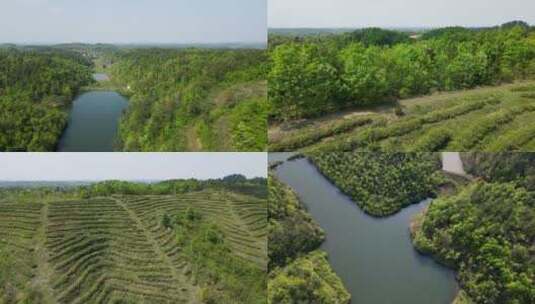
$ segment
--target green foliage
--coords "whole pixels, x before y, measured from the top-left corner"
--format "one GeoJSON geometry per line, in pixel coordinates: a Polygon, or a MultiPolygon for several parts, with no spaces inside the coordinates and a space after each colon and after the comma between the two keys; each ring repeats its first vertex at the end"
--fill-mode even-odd
{"type": "Polygon", "coordinates": [[[433,129],[418,139],[414,144],[409,147],[411,151],[418,151],[422,152],[431,151],[439,151],[444,149],[447,145],[451,138],[451,132],[447,128],[439,127],[440,128],[433,129]]]}
{"type": "Polygon", "coordinates": [[[82,186],[65,190],[78,192],[81,197],[86,196],[86,197],[107,196],[115,194],[129,195],[152,194],[158,195],[165,194],[172,194],[194,192],[209,189],[217,190],[220,189],[231,189],[237,192],[252,195],[263,198],[267,197],[267,190],[266,186],[267,182],[265,178],[258,178],[238,180],[225,178],[218,179],[200,180],[193,179],[171,180],[154,183],[140,183],[121,181],[108,181],[95,183],[87,186],[82,186]]]}
{"type": "Polygon", "coordinates": [[[131,96],[129,108],[120,125],[120,145],[124,151],[174,151],[197,150],[216,150],[224,144],[230,145],[233,150],[264,150],[265,144],[258,136],[259,120],[266,118],[265,86],[252,86],[250,94],[240,95],[239,89],[247,84],[265,81],[266,58],[262,50],[212,50],[190,49],[183,50],[161,49],[140,49],[120,54],[111,69],[112,79],[122,87],[124,93],[131,96]],[[231,130],[223,134],[218,134],[218,123],[224,118],[233,119],[231,130]],[[240,104],[249,103],[252,98],[259,107],[254,111],[240,104]],[[194,147],[187,136],[193,137],[192,142],[196,142],[200,136],[206,146],[194,147]],[[187,130],[196,126],[200,134],[188,134],[187,130]],[[228,98],[217,96],[220,92],[236,98],[228,98]],[[214,140],[221,136],[221,144],[214,140]],[[243,139],[250,134],[253,138],[243,139]]]}
{"type": "MultiPolygon", "coordinates": [[[[290,152],[306,146],[314,144],[321,141],[322,139],[349,131],[362,126],[368,125],[374,122],[375,117],[367,116],[357,118],[344,120],[339,123],[334,123],[325,125],[318,128],[314,127],[309,129],[306,131],[297,133],[296,135],[286,136],[279,141],[275,142],[271,140],[270,144],[270,151],[286,151],[290,152]]],[[[380,121],[380,118],[375,120],[380,121]]]]}
{"type": "Polygon", "coordinates": [[[15,271],[16,271],[11,254],[8,250],[7,247],[0,243],[0,303],[7,303],[5,304],[15,303],[16,294],[16,290],[11,281],[15,276],[15,271]]]}
{"type": "Polygon", "coordinates": [[[357,41],[365,45],[375,45],[379,46],[388,45],[396,45],[394,44],[409,42],[410,38],[408,34],[403,32],[382,29],[380,28],[363,28],[347,34],[346,35],[349,39],[357,41]]]}
{"type": "Polygon", "coordinates": [[[327,55],[323,54],[317,45],[309,44],[295,44],[291,43],[279,46],[271,53],[272,66],[268,76],[269,86],[269,100],[271,104],[272,116],[283,119],[291,119],[314,116],[321,113],[322,109],[329,108],[333,109],[339,106],[334,104],[341,85],[338,71],[331,63],[327,55]]]}
{"type": "Polygon", "coordinates": [[[49,151],[53,150],[67,122],[66,108],[81,87],[92,82],[90,64],[80,56],[67,52],[58,50],[52,51],[30,51],[10,49],[0,51],[0,93],[0,151],[12,150],[21,151],[49,151]]]}
{"type": "Polygon", "coordinates": [[[233,109],[231,115],[232,133],[232,146],[239,151],[264,151],[267,145],[267,119],[268,111],[266,99],[264,98],[254,100],[241,102],[233,109]]]}
{"type": "Polygon", "coordinates": [[[253,264],[234,255],[226,241],[225,236],[217,225],[204,218],[198,210],[189,208],[175,215],[170,222],[170,226],[174,229],[178,245],[183,248],[182,253],[192,265],[192,274],[202,286],[200,297],[204,303],[266,303],[266,275],[265,270],[259,268],[253,264]]]}
{"type": "Polygon", "coordinates": [[[352,198],[365,212],[375,216],[386,216],[397,212],[409,204],[418,202],[435,194],[436,189],[441,180],[438,170],[440,166],[438,155],[431,153],[384,153],[332,152],[330,153],[315,153],[310,155],[311,159],[321,172],[339,188],[352,198]]]}
{"type": "Polygon", "coordinates": [[[529,146],[533,139],[533,132],[535,125],[533,118],[535,107],[521,95],[531,89],[532,83],[511,86],[506,85],[495,88],[483,88],[467,92],[426,97],[401,102],[405,115],[400,117],[381,110],[371,114],[367,111],[346,115],[334,115],[325,118],[304,122],[287,123],[274,128],[270,134],[270,151],[291,151],[300,150],[304,152],[357,151],[420,151],[424,152],[439,151],[531,151],[529,146]],[[370,123],[360,124],[367,118],[371,119],[370,123]]]}
{"type": "Polygon", "coordinates": [[[420,250],[432,254],[445,263],[458,269],[460,284],[474,303],[488,304],[493,303],[533,303],[535,299],[535,265],[533,261],[533,241],[535,237],[535,202],[533,194],[512,183],[495,183],[478,182],[465,188],[460,194],[434,201],[426,213],[421,228],[416,234],[414,243],[420,250]]]}
{"type": "Polygon", "coordinates": [[[473,152],[471,153],[462,153],[461,155],[466,172],[475,176],[481,177],[490,182],[515,182],[531,191],[535,191],[535,154],[531,153],[512,153],[508,152],[490,153],[473,152]]]}
{"type": "Polygon", "coordinates": [[[269,260],[268,267],[270,270],[276,267],[284,266],[301,254],[311,251],[319,247],[324,240],[325,236],[323,231],[304,209],[294,192],[287,186],[278,181],[275,177],[269,176],[268,223],[268,254],[269,260]]]}
{"type": "Polygon", "coordinates": [[[340,279],[330,267],[325,253],[316,250],[321,244],[325,238],[324,232],[305,210],[291,188],[283,184],[270,174],[268,180],[269,184],[268,215],[268,255],[269,259],[268,266],[269,275],[268,286],[268,303],[349,303],[350,297],[340,279]]]}
{"type": "Polygon", "coordinates": [[[270,48],[271,68],[268,78],[270,87],[271,119],[281,121],[318,116],[344,108],[380,104],[393,99],[403,98],[447,90],[458,90],[528,78],[535,75],[535,38],[525,27],[516,25],[476,30],[460,28],[447,28],[430,31],[413,41],[404,34],[376,29],[369,29],[351,34],[335,34],[297,39],[281,39],[275,47],[270,48]]]}
{"type": "Polygon", "coordinates": [[[270,278],[268,284],[268,303],[273,304],[283,303],[287,304],[298,303],[314,303],[337,304],[345,304],[350,303],[350,295],[345,289],[341,281],[338,277],[332,270],[329,264],[325,253],[318,251],[314,251],[294,261],[285,268],[277,270],[270,274],[270,278]]]}
{"type": "Polygon", "coordinates": [[[518,107],[502,109],[495,112],[482,119],[475,122],[468,128],[462,131],[456,139],[452,141],[450,147],[455,151],[467,151],[472,147],[473,147],[479,142],[488,134],[496,130],[499,126],[511,122],[519,114],[535,111],[535,106],[530,104],[518,107]]]}
{"type": "Polygon", "coordinates": [[[55,187],[47,186],[32,188],[19,187],[7,188],[0,188],[0,198],[9,201],[16,201],[21,203],[25,203],[39,201],[52,201],[81,199],[86,199],[94,197],[101,197],[113,195],[170,195],[196,192],[206,190],[226,190],[230,189],[235,192],[253,196],[263,199],[267,199],[267,180],[264,178],[256,178],[248,179],[240,175],[239,179],[232,175],[221,179],[202,180],[191,179],[171,180],[153,183],[141,183],[121,181],[116,180],[93,183],[89,185],[73,185],[62,187],[55,187]]]}

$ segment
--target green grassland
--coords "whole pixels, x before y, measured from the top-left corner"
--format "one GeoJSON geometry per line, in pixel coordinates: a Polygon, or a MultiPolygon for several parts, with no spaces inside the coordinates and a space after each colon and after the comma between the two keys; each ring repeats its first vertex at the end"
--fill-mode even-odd
{"type": "MultiPolygon", "coordinates": [[[[265,303],[266,293],[267,243],[266,201],[258,197],[224,189],[207,189],[177,194],[147,194],[143,195],[115,194],[74,199],[68,192],[63,200],[57,193],[52,196],[37,194],[33,202],[18,202],[15,195],[0,199],[0,303],[222,303],[265,303]]],[[[88,196],[87,192],[81,191],[82,196],[88,196]]]]}
{"type": "Polygon", "coordinates": [[[345,112],[299,123],[295,122],[272,126],[269,133],[269,151],[276,151],[351,151],[355,150],[368,151],[497,151],[531,151],[535,149],[535,81],[527,81],[518,83],[493,87],[488,87],[450,93],[443,93],[411,99],[401,100],[398,105],[384,105],[363,110],[345,112]]]}

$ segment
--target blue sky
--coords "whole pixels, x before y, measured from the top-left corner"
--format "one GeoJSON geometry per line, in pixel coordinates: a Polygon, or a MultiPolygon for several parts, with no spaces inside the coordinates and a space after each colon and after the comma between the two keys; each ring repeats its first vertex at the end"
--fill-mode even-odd
{"type": "Polygon", "coordinates": [[[249,177],[267,177],[267,153],[262,153],[0,153],[0,181],[54,181],[85,180],[107,180],[111,179],[126,180],[162,180],[180,178],[194,178],[199,179],[218,178],[233,174],[242,174],[249,177]]]}
{"type": "Polygon", "coordinates": [[[0,42],[25,43],[89,42],[118,43],[202,43],[241,42],[265,42],[267,21],[267,0],[0,0],[0,42]]]}
{"type": "Polygon", "coordinates": [[[372,26],[387,27],[409,27],[418,26],[435,27],[452,25],[473,26],[483,26],[496,25],[519,18],[535,25],[535,0],[529,0],[268,0],[268,7],[269,12],[268,23],[269,27],[368,27],[372,26]]]}

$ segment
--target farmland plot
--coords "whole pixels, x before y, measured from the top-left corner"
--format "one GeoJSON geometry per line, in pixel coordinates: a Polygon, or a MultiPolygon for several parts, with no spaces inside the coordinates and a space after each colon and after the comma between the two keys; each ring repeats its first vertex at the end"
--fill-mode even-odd
{"type": "MultiPolygon", "coordinates": [[[[177,195],[117,195],[80,200],[34,203],[0,202],[0,254],[5,254],[16,266],[17,272],[6,272],[7,288],[0,290],[0,299],[8,299],[8,303],[21,303],[26,300],[35,303],[203,303],[201,292],[206,282],[197,279],[190,259],[179,245],[175,231],[164,226],[162,219],[165,214],[173,216],[192,209],[197,210],[202,216],[203,221],[216,225],[224,234],[223,242],[242,263],[263,273],[267,263],[267,207],[266,202],[249,196],[221,191],[202,191],[177,195]]],[[[245,287],[251,282],[241,282],[245,287]]]]}

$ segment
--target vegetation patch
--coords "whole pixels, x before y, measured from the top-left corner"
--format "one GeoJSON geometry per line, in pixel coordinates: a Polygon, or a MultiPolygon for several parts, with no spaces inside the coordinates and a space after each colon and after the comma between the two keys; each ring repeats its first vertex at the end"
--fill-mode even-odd
{"type": "Polygon", "coordinates": [[[521,107],[535,119],[528,102],[533,99],[535,56],[535,35],[532,28],[522,23],[511,23],[506,25],[476,30],[459,27],[453,27],[434,30],[417,37],[408,38],[408,33],[372,28],[350,32],[299,36],[271,34],[269,52],[271,63],[268,75],[270,112],[270,127],[269,149],[274,152],[294,150],[313,151],[402,151],[412,150],[413,143],[418,143],[416,150],[432,148],[426,151],[459,150],[490,151],[498,146],[523,151],[528,151],[531,143],[522,136],[503,137],[503,145],[499,144],[502,135],[515,128],[521,107]],[[334,132],[301,128],[295,122],[321,121],[317,125],[334,126],[343,124],[349,126],[354,122],[356,127],[341,128],[334,132]],[[382,125],[358,125],[361,114],[371,114],[387,122],[382,125]],[[440,138],[432,139],[436,134],[440,138]]]}
{"type": "Polygon", "coordinates": [[[533,197],[525,188],[513,183],[496,183],[476,182],[454,196],[436,200],[432,203],[426,213],[421,227],[414,236],[414,244],[421,251],[431,254],[444,263],[456,268],[461,286],[474,303],[532,303],[535,299],[534,276],[535,270],[533,262],[532,242],[535,237],[535,217],[533,197]]]}
{"type": "Polygon", "coordinates": [[[406,33],[375,28],[363,29],[350,33],[296,37],[270,34],[270,58],[272,63],[268,75],[270,86],[269,101],[272,105],[270,116],[273,122],[321,116],[327,113],[346,108],[383,104],[387,101],[428,94],[437,91],[452,91],[509,82],[534,76],[535,42],[532,27],[520,25],[496,27],[474,30],[462,28],[452,28],[440,29],[431,35],[426,34],[411,40],[406,33]]]}
{"type": "Polygon", "coordinates": [[[332,152],[328,153],[318,153],[310,154],[310,158],[321,172],[325,176],[352,199],[364,211],[375,216],[387,216],[397,212],[409,204],[419,202],[426,198],[434,196],[438,185],[442,181],[441,174],[437,172],[440,168],[440,161],[438,155],[431,153],[369,153],[332,152]]]}
{"type": "Polygon", "coordinates": [[[314,251],[297,259],[284,268],[278,269],[270,274],[268,303],[350,303],[350,295],[347,291],[338,277],[331,268],[326,257],[326,253],[319,251],[314,251]]]}
{"type": "MultiPolygon", "coordinates": [[[[286,138],[270,138],[270,149],[285,149],[290,146],[302,151],[314,152],[345,151],[429,151],[449,151],[453,150],[468,151],[476,149],[483,151],[495,151],[499,147],[509,150],[526,151],[526,146],[534,137],[529,135],[530,123],[529,117],[533,115],[534,106],[518,93],[512,93],[506,86],[489,89],[478,89],[472,92],[460,93],[451,97],[445,95],[441,97],[426,97],[401,102],[406,105],[405,116],[395,117],[389,114],[374,114],[374,123],[355,128],[341,129],[337,133],[324,131],[320,128],[303,131],[289,131],[288,134],[302,134],[306,136],[294,136],[290,135],[286,138]],[[309,140],[320,137],[321,141],[309,140]]],[[[362,117],[343,119],[334,118],[322,123],[326,126],[336,126],[340,124],[351,125],[351,120],[359,124],[362,117]]]]}
{"type": "Polygon", "coordinates": [[[111,77],[131,98],[129,109],[120,124],[119,137],[121,149],[127,151],[190,151],[195,150],[218,151],[224,150],[255,151],[264,151],[266,144],[266,132],[267,108],[265,75],[266,63],[265,51],[259,50],[146,49],[139,49],[131,51],[116,53],[115,62],[110,68],[111,77]],[[193,139],[188,141],[188,132],[194,128],[193,139]]]}
{"type": "Polygon", "coordinates": [[[267,223],[266,180],[242,180],[241,176],[231,176],[225,179],[206,181],[185,180],[148,184],[110,182],[62,189],[50,188],[30,189],[26,188],[2,189],[0,201],[0,255],[5,258],[0,261],[0,302],[41,304],[64,303],[214,303],[214,297],[224,302],[247,303],[266,303],[267,223]],[[33,203],[18,202],[17,197],[28,199],[33,196],[33,203]]]}
{"type": "Polygon", "coordinates": [[[182,253],[191,264],[191,273],[201,285],[200,298],[205,303],[229,303],[233,302],[244,303],[265,303],[267,282],[264,268],[260,268],[251,262],[245,262],[234,254],[231,246],[222,229],[216,224],[211,222],[193,207],[172,215],[164,214],[162,218],[162,226],[175,232],[178,246],[183,249],[182,253]]]}
{"type": "Polygon", "coordinates": [[[53,151],[67,123],[68,117],[67,112],[73,98],[83,86],[93,83],[91,72],[92,63],[77,53],[59,50],[21,50],[8,48],[10,49],[0,49],[0,65],[2,69],[0,73],[0,151],[53,151]]]}
{"type": "Polygon", "coordinates": [[[340,279],[331,268],[324,252],[317,250],[325,238],[323,231],[304,209],[293,190],[276,179],[276,177],[270,174],[269,179],[269,210],[268,214],[269,236],[268,298],[268,303],[305,303],[348,304],[350,300],[350,295],[343,285],[340,279]]]}

